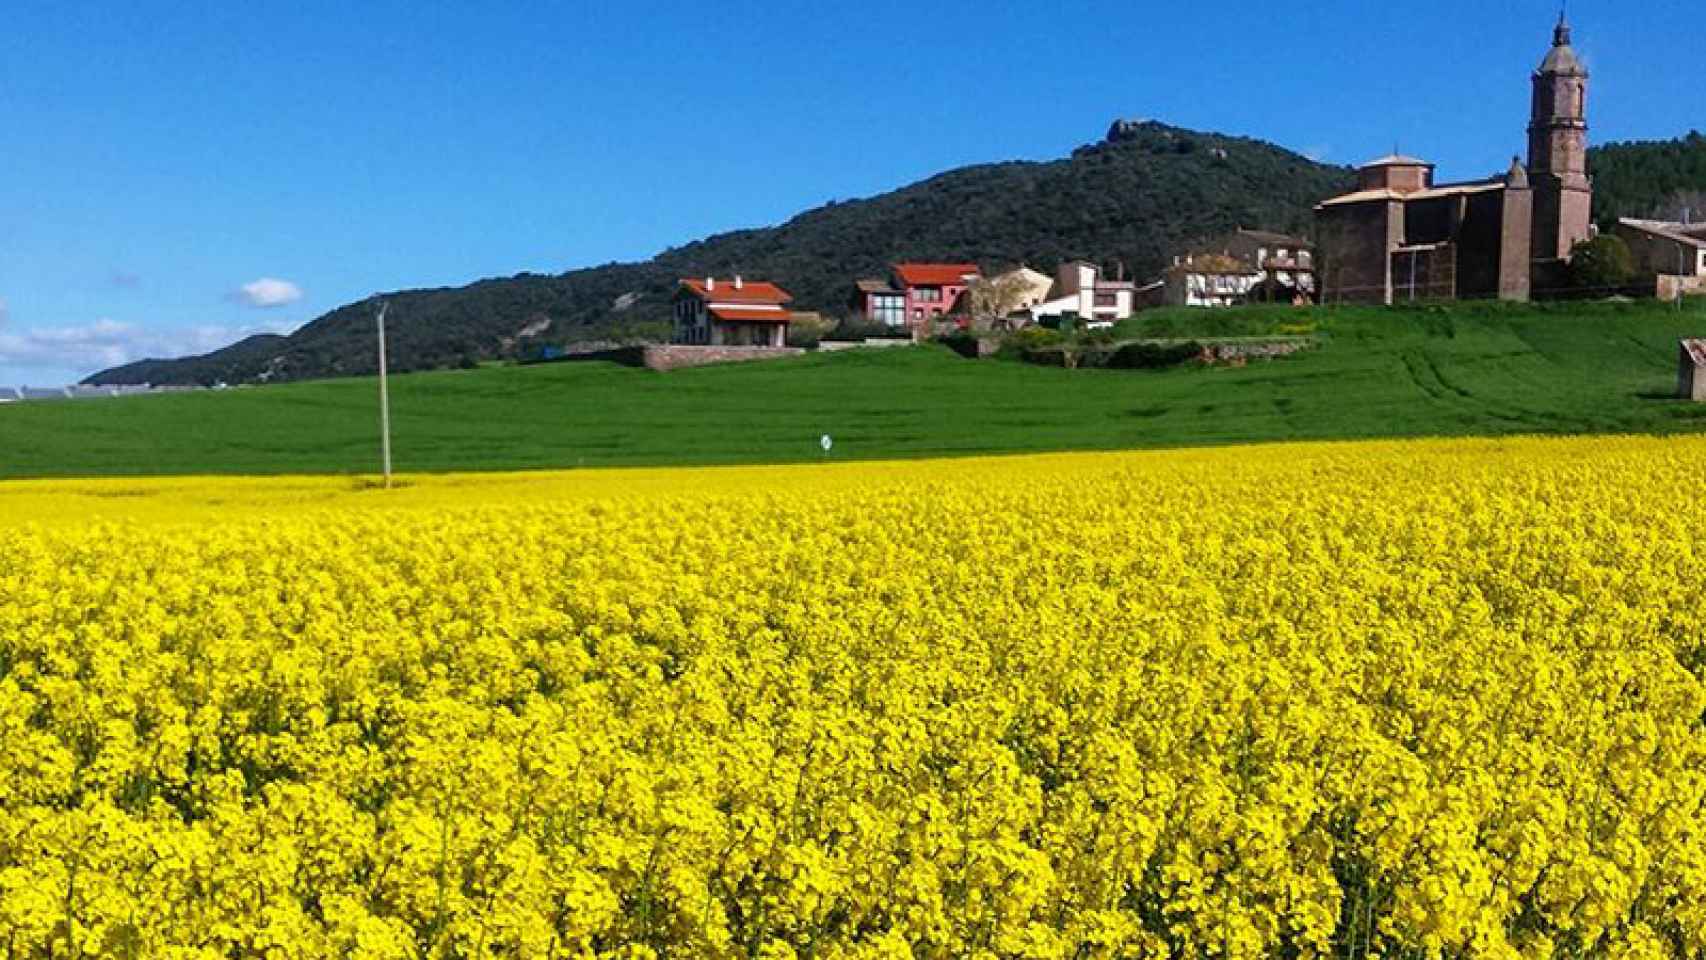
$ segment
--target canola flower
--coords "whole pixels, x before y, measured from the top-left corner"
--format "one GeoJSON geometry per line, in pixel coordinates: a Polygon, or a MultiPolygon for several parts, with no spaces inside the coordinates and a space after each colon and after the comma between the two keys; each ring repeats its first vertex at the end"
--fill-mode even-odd
{"type": "Polygon", "coordinates": [[[1706,442],[1664,438],[1354,444],[817,467],[414,479],[390,497],[336,479],[127,481],[0,485],[0,954],[9,957],[681,957],[842,958],[1293,957],[1696,958],[1706,955],[1706,510],[1706,442]]]}

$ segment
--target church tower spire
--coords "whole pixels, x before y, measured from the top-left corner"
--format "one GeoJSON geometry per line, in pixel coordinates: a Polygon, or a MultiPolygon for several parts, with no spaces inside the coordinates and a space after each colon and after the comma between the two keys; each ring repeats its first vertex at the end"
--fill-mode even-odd
{"type": "Polygon", "coordinates": [[[1533,77],[1533,96],[1529,140],[1528,174],[1535,192],[1533,251],[1536,260],[1567,259],[1574,244],[1590,236],[1591,184],[1587,174],[1587,139],[1586,98],[1589,75],[1572,46],[1572,30],[1566,15],[1562,11],[1553,35],[1553,45],[1533,77]]]}

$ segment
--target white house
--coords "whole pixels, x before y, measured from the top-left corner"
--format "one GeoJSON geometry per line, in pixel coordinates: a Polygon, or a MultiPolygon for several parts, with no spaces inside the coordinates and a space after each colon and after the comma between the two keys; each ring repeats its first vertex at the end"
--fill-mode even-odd
{"type": "Polygon", "coordinates": [[[786,308],[792,299],[790,294],[772,283],[747,281],[738,276],[729,281],[712,277],[682,280],[674,301],[674,343],[690,345],[784,347],[792,313],[786,308]]]}
{"type": "Polygon", "coordinates": [[[1165,280],[1164,302],[1169,306],[1222,307],[1245,303],[1254,289],[1263,283],[1267,274],[1236,258],[1224,254],[1186,255],[1168,271],[1165,280]]]}
{"type": "Polygon", "coordinates": [[[1129,281],[1104,279],[1100,267],[1085,261],[1078,260],[1062,263],[1058,268],[1047,299],[1030,306],[1028,312],[1033,320],[1074,314],[1090,326],[1105,326],[1132,316],[1135,308],[1135,284],[1129,281]]]}
{"type": "Polygon", "coordinates": [[[1316,275],[1314,245],[1306,239],[1273,232],[1240,228],[1227,234],[1193,243],[1173,258],[1173,264],[1163,276],[1162,303],[1173,306],[1221,307],[1242,303],[1252,298],[1285,302],[1313,301],[1316,296],[1316,275]]]}

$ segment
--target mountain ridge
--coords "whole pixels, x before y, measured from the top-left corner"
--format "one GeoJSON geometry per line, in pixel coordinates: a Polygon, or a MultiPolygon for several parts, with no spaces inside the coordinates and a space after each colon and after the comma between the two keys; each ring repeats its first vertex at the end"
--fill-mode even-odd
{"type": "MultiPolygon", "coordinates": [[[[1156,121],[1116,121],[1102,140],[1081,146],[1060,159],[999,161],[951,169],[872,197],[827,202],[772,226],[732,230],[666,248],[648,260],[478,280],[462,286],[387,292],[389,365],[396,372],[472,365],[484,360],[524,356],[539,344],[653,338],[667,335],[670,298],[680,277],[738,273],[777,282],[795,295],[795,308],[845,316],[853,280],[885,274],[888,264],[906,259],[975,261],[992,270],[1022,262],[1048,271],[1059,261],[1086,257],[1140,278],[1158,274],[1177,245],[1242,226],[1307,234],[1315,202],[1350,187],[1354,172],[1254,138],[1176,128],[1156,121]]],[[[371,298],[334,308],[284,337],[252,337],[200,356],[135,361],[90,375],[84,383],[212,384],[312,379],[374,372],[371,298]]],[[[1594,148],[1602,197],[1594,215],[1603,222],[1619,215],[1644,215],[1680,187],[1706,188],[1706,139],[1695,133],[1677,140],[1611,144],[1594,148]]]]}
{"type": "MultiPolygon", "coordinates": [[[[739,273],[776,281],[795,295],[795,308],[844,316],[854,279],[886,273],[887,264],[906,259],[973,260],[991,269],[1022,262],[1045,269],[1064,259],[1086,257],[1141,275],[1160,271],[1173,244],[1241,226],[1306,230],[1312,204],[1350,183],[1351,169],[1318,163],[1292,151],[1252,138],[1194,131],[1147,120],[1114,124],[1108,139],[1078,147],[1062,159],[987,162],[948,170],[875,196],[824,203],[772,226],[728,231],[666,248],[648,260],[484,279],[462,286],[389,292],[388,335],[390,367],[397,372],[470,365],[484,360],[525,355],[537,344],[655,337],[667,334],[669,299],[680,276],[739,273]]],[[[312,379],[374,372],[371,298],[334,308],[278,341],[251,338],[200,356],[136,361],[95,373],[85,383],[207,384],[312,379]]]]}

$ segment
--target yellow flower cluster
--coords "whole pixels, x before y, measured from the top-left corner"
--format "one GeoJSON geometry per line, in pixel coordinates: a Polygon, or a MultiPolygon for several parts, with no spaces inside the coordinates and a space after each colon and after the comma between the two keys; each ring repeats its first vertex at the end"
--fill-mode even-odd
{"type": "Polygon", "coordinates": [[[388,495],[338,480],[118,481],[0,488],[0,875],[0,952],[9,957],[699,957],[820,958],[1701,957],[1706,950],[1706,517],[1706,441],[1615,439],[1420,442],[769,469],[424,478],[388,495]]]}

